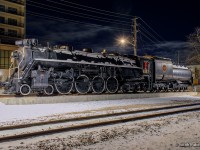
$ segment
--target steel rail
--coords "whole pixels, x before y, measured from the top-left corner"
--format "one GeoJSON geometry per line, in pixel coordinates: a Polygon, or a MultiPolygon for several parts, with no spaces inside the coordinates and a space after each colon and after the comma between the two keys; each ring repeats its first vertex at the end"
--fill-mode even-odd
{"type": "MultiPolygon", "coordinates": [[[[116,124],[125,122],[141,120],[145,119],[149,119],[153,118],[166,116],[176,114],[200,110],[200,103],[194,103],[196,104],[183,105],[175,106],[169,107],[171,106],[159,108],[153,108],[142,110],[138,110],[129,112],[125,112],[112,114],[106,114],[93,116],[76,118],[69,119],[65,119],[65,121],[75,121],[95,119],[99,119],[109,117],[114,117],[123,115],[127,114],[126,115],[130,114],[135,113],[151,112],[156,111],[156,112],[150,114],[144,114],[136,116],[131,117],[133,116],[123,118],[119,118],[111,120],[105,120],[101,121],[82,124],[69,126],[67,127],[63,127],[51,129],[40,131],[36,131],[28,133],[17,134],[11,135],[5,136],[7,135],[0,137],[0,142],[4,142],[10,140],[15,140],[32,137],[33,136],[41,136],[56,133],[74,130],[77,130],[89,128],[102,126],[116,124]],[[162,110],[168,109],[167,111],[163,112],[157,112],[159,109],[162,110]],[[185,107],[191,107],[193,106],[197,106],[199,107],[188,108],[183,108],[185,107]],[[184,109],[178,109],[178,110],[175,108],[182,108],[184,109]],[[170,109],[176,109],[174,110],[169,110],[170,109]]],[[[49,122],[45,122],[45,123],[41,124],[39,122],[37,126],[42,125],[47,125],[48,123],[49,122]]],[[[18,129],[13,127],[14,128],[4,128],[5,130],[12,129],[18,129]]],[[[25,126],[22,128],[26,128],[25,126]]],[[[49,123],[51,124],[54,122],[49,123]]]]}
{"type": "Polygon", "coordinates": [[[110,117],[122,116],[124,115],[141,113],[146,112],[159,111],[167,109],[183,108],[184,107],[198,106],[199,105],[200,107],[200,103],[194,103],[190,104],[186,104],[182,105],[178,104],[173,106],[168,106],[152,108],[136,110],[127,111],[123,112],[110,113],[106,114],[102,114],[90,116],[86,116],[78,117],[63,119],[47,121],[43,121],[39,122],[26,124],[16,125],[0,127],[0,131],[15,129],[25,128],[30,127],[37,126],[48,125],[67,122],[72,121],[78,121],[94,119],[110,117]]]}

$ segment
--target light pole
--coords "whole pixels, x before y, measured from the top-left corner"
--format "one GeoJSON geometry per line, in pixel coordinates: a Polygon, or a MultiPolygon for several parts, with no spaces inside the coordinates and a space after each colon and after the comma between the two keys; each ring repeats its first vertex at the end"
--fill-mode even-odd
{"type": "Polygon", "coordinates": [[[133,20],[133,30],[134,34],[133,41],[134,45],[133,43],[134,55],[135,56],[137,56],[137,17],[135,16],[133,20]]]}
{"type": "Polygon", "coordinates": [[[122,45],[128,44],[127,43],[132,45],[133,47],[134,52],[134,56],[137,56],[137,31],[138,33],[137,28],[137,19],[139,19],[135,16],[133,19],[133,43],[132,43],[128,40],[126,39],[128,38],[124,38],[124,37],[119,39],[119,43],[122,45]]]}

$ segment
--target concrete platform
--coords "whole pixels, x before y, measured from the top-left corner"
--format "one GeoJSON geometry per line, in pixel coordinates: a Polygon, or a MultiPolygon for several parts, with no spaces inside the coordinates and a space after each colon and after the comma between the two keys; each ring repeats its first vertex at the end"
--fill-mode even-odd
{"type": "Polygon", "coordinates": [[[171,93],[139,93],[131,94],[133,93],[127,94],[107,94],[97,95],[93,94],[89,95],[68,95],[50,96],[45,96],[41,97],[37,96],[17,97],[9,97],[5,95],[1,95],[0,98],[0,102],[5,104],[8,105],[18,105],[37,104],[44,104],[63,103],[72,102],[91,101],[112,100],[130,99],[147,98],[151,98],[166,97],[185,96],[195,96],[199,93],[195,92],[175,92],[171,93]]]}

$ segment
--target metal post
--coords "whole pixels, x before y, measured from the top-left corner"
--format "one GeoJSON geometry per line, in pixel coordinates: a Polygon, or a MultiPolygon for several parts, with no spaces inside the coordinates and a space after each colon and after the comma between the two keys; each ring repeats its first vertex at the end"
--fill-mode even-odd
{"type": "Polygon", "coordinates": [[[26,15],[27,17],[26,10],[26,6],[27,8],[26,4],[26,0],[24,0],[24,37],[22,38],[26,38],[26,15]]]}
{"type": "Polygon", "coordinates": [[[178,55],[177,58],[178,56],[177,60],[178,66],[179,64],[179,49],[178,51],[178,55]]]}
{"type": "Polygon", "coordinates": [[[134,56],[137,56],[137,17],[135,16],[133,20],[133,27],[134,35],[133,44],[134,52],[134,56]]]}

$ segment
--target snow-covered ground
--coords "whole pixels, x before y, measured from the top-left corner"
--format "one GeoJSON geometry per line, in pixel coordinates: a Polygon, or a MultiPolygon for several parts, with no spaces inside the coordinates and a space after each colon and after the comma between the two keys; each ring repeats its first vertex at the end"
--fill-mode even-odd
{"type": "MultiPolygon", "coordinates": [[[[2,103],[0,103],[0,122],[4,122],[11,121],[27,119],[33,119],[44,116],[49,116],[59,114],[75,112],[79,112],[88,110],[92,110],[101,109],[107,107],[113,107],[122,106],[144,104],[158,104],[162,103],[163,104],[167,103],[171,103],[175,101],[193,101],[200,100],[200,98],[199,97],[187,96],[180,96],[182,97],[156,98],[135,99],[125,100],[113,100],[99,101],[79,102],[73,102],[58,104],[45,104],[25,105],[6,105],[2,103]]],[[[13,100],[15,100],[14,97],[13,100]]]]}
{"type": "Polygon", "coordinates": [[[5,142],[0,144],[0,150],[39,150],[39,149],[46,150],[199,150],[200,146],[200,125],[199,127],[200,119],[200,112],[191,112],[182,114],[151,119],[146,120],[142,120],[117,124],[106,126],[85,129],[83,130],[76,130],[53,134],[46,136],[35,137],[13,141],[5,142]]]}
{"type": "MultiPolygon", "coordinates": [[[[187,113],[177,115],[161,117],[162,118],[156,118],[145,120],[132,121],[124,123],[111,125],[80,130],[68,131],[60,133],[52,134],[45,136],[34,137],[20,140],[0,143],[0,150],[15,149],[22,150],[26,149],[28,150],[45,149],[43,150],[53,149],[57,150],[64,149],[74,149],[97,150],[101,149],[112,150],[122,149],[130,150],[134,149],[138,150],[145,149],[164,149],[162,150],[176,149],[181,150],[185,144],[199,144],[200,130],[199,126],[200,118],[200,111],[187,113]]],[[[196,102],[200,102],[200,98],[191,96],[181,96],[183,97],[154,98],[119,100],[94,101],[84,102],[74,102],[58,104],[48,104],[26,105],[7,105],[0,103],[0,125],[12,123],[15,124],[26,123],[34,120],[38,121],[44,118],[59,117],[71,114],[72,116],[87,113],[96,113],[112,111],[132,109],[144,109],[144,108],[176,104],[181,104],[195,101],[196,102]],[[17,120],[23,120],[21,121],[15,121],[17,120]]],[[[192,149],[198,149],[200,146],[198,147],[189,147],[192,149]]]]}

